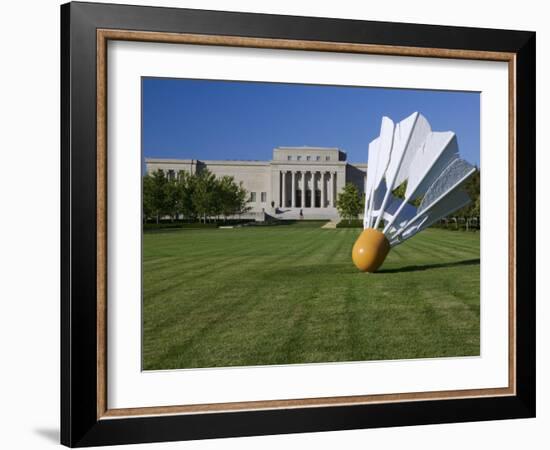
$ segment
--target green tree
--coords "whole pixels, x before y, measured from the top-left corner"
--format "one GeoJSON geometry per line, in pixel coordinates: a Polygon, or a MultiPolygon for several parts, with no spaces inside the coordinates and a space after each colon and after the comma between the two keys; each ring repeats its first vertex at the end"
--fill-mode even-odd
{"type": "MultiPolygon", "coordinates": [[[[404,182],[392,191],[392,195],[397,198],[404,199],[407,187],[407,180],[404,181],[404,182]]],[[[420,198],[412,199],[407,203],[418,208],[422,200],[422,197],[418,197],[420,198]]]]}
{"type": "Polygon", "coordinates": [[[224,182],[223,184],[223,179],[227,177],[222,177],[222,179],[214,178],[213,190],[210,209],[210,215],[215,217],[219,220],[219,216],[223,214],[224,209],[224,205],[226,194],[226,187],[224,182]]]}
{"type": "Polygon", "coordinates": [[[248,199],[249,195],[246,189],[243,187],[242,182],[240,182],[235,192],[235,197],[234,201],[235,213],[239,215],[249,211],[252,208],[248,204],[248,199]]]}
{"type": "MultiPolygon", "coordinates": [[[[479,168],[464,184],[463,188],[468,194],[471,200],[469,204],[457,211],[452,213],[451,217],[458,217],[471,218],[480,216],[480,172],[479,168]]],[[[393,196],[399,198],[404,199],[407,186],[407,179],[403,183],[392,191],[393,196]]],[[[421,203],[423,197],[420,197],[408,203],[418,208],[421,203]]]]}
{"type": "Polygon", "coordinates": [[[155,212],[154,205],[153,186],[153,177],[147,173],[143,178],[142,191],[143,191],[142,206],[143,204],[142,210],[143,218],[144,222],[149,218],[153,217],[155,212]]]}
{"type": "Polygon", "coordinates": [[[463,208],[453,214],[453,216],[464,217],[480,217],[480,171],[479,169],[464,183],[464,189],[470,197],[471,202],[463,208]]]}
{"type": "Polygon", "coordinates": [[[237,207],[236,203],[238,186],[235,182],[233,177],[225,176],[218,180],[218,198],[219,204],[220,214],[224,216],[224,222],[227,218],[227,217],[236,213],[237,207]]]}
{"type": "Polygon", "coordinates": [[[161,170],[143,176],[143,211],[144,219],[155,217],[158,224],[162,216],[169,215],[172,221],[180,216],[193,220],[198,217],[202,221],[206,222],[207,218],[223,216],[226,220],[228,216],[242,214],[250,209],[247,204],[248,193],[241,183],[237,184],[233,177],[225,176],[218,179],[209,170],[204,170],[196,174],[181,171],[177,179],[169,180],[161,170]]]}
{"type": "Polygon", "coordinates": [[[143,178],[143,212],[146,217],[155,217],[158,224],[161,216],[167,213],[167,199],[166,194],[168,181],[162,170],[157,170],[157,171],[147,174],[143,178]]]}
{"type": "Polygon", "coordinates": [[[181,200],[180,196],[181,192],[180,188],[179,181],[175,180],[167,180],[165,187],[165,211],[170,217],[172,221],[177,220],[178,216],[180,212],[180,206],[181,200]]]}
{"type": "Polygon", "coordinates": [[[197,214],[195,209],[194,200],[194,193],[196,184],[197,176],[184,171],[183,170],[180,174],[178,186],[178,212],[184,216],[182,217],[193,220],[197,214]]]}
{"type": "Polygon", "coordinates": [[[198,216],[202,218],[205,224],[208,216],[212,215],[215,210],[216,178],[211,172],[206,169],[204,169],[196,176],[193,200],[194,209],[198,216]]]}
{"type": "Polygon", "coordinates": [[[247,205],[247,200],[248,194],[242,185],[242,183],[237,184],[232,176],[225,176],[217,180],[216,191],[216,197],[214,201],[214,208],[216,212],[224,217],[225,221],[229,215],[239,215],[250,209],[247,205]]]}
{"type": "Polygon", "coordinates": [[[364,200],[355,185],[351,183],[347,183],[342,191],[338,195],[337,201],[336,205],[339,213],[343,218],[348,220],[348,224],[352,219],[356,219],[362,211],[364,207],[364,200]]]}

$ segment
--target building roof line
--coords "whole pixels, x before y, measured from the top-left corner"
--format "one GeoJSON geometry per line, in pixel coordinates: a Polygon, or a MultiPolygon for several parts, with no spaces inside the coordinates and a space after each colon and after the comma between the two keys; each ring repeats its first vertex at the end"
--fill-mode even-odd
{"type": "Polygon", "coordinates": [[[174,164],[190,164],[194,163],[205,164],[218,165],[222,164],[227,165],[267,165],[271,162],[262,160],[213,160],[191,159],[176,159],[154,158],[145,158],[145,163],[174,164]]]}
{"type": "Polygon", "coordinates": [[[278,146],[273,149],[278,150],[276,149],[285,150],[304,150],[325,151],[339,151],[345,153],[347,153],[343,150],[337,147],[325,147],[309,146],[305,145],[303,146],[278,146]]]}
{"type": "Polygon", "coordinates": [[[232,165],[255,166],[268,166],[272,165],[287,166],[341,166],[349,165],[361,168],[367,168],[367,163],[340,161],[306,161],[270,160],[266,161],[258,160],[208,160],[186,159],[174,159],[152,158],[145,158],[145,164],[203,164],[207,166],[210,165],[232,165]]]}

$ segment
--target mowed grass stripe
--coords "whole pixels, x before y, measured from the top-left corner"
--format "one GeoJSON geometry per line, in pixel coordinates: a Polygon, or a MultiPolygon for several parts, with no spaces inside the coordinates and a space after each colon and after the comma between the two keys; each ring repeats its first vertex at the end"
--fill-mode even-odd
{"type": "Polygon", "coordinates": [[[479,355],[479,234],[429,229],[392,250],[380,274],[359,274],[351,262],[351,249],[360,229],[323,229],[302,224],[293,226],[255,227],[224,230],[188,230],[166,233],[152,233],[144,235],[143,363],[145,369],[237,366],[473,355],[479,355]]]}
{"type": "MultiPolygon", "coordinates": [[[[395,248],[400,248],[418,252],[417,253],[420,258],[427,258],[429,259],[434,257],[442,259],[455,259],[461,256],[474,256],[479,253],[479,245],[478,248],[462,245],[455,238],[446,240],[440,239],[432,239],[433,234],[425,235],[420,234],[417,236],[395,248]]],[[[466,234],[459,232],[449,232],[453,234],[466,234]]]]}

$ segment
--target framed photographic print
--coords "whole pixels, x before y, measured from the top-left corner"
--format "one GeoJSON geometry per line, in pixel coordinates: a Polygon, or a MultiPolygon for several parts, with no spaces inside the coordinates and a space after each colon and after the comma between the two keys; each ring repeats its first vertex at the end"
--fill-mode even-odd
{"type": "Polygon", "coordinates": [[[61,7],[62,100],[62,194],[61,441],[70,447],[531,417],[535,414],[535,33],[530,32],[69,2],[61,7]]]}

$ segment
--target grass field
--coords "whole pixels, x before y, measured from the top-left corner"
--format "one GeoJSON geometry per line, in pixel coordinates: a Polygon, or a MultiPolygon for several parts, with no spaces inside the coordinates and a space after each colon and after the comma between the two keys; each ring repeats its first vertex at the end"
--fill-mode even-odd
{"type": "Polygon", "coordinates": [[[351,249],[360,229],[321,229],[318,224],[305,222],[287,226],[168,231],[144,234],[143,280],[143,366],[145,370],[242,365],[258,365],[479,355],[479,234],[429,229],[392,250],[378,274],[358,273],[351,261],[351,249]]]}

